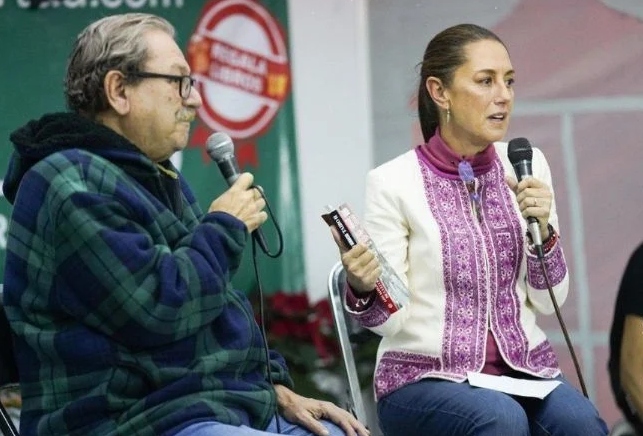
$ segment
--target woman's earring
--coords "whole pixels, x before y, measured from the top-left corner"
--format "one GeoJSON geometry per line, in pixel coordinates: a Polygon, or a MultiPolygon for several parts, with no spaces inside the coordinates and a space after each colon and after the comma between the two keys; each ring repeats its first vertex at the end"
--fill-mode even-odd
{"type": "Polygon", "coordinates": [[[450,108],[447,108],[446,115],[446,123],[448,124],[450,120],[450,108]]]}

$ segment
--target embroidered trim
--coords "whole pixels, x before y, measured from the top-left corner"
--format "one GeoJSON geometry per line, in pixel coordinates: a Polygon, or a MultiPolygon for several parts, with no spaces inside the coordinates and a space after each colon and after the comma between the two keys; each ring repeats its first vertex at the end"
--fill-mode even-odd
{"type": "MultiPolygon", "coordinates": [[[[554,247],[547,253],[544,258],[545,267],[552,287],[562,282],[567,273],[567,269],[561,245],[556,243],[554,247]]],[[[547,290],[547,285],[539,259],[534,255],[527,256],[528,278],[529,283],[534,289],[547,290]]]]}

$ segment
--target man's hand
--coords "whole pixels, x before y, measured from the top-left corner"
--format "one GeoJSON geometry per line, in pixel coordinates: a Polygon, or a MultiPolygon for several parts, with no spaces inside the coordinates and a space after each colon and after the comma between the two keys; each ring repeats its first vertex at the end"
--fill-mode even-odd
{"type": "Polygon", "coordinates": [[[213,212],[217,211],[221,212],[225,212],[235,217],[244,222],[249,232],[251,232],[257,228],[267,220],[267,214],[263,209],[265,206],[265,201],[258,189],[251,188],[254,179],[251,173],[243,173],[229,189],[211,203],[208,211],[213,212]]]}
{"type": "Polygon", "coordinates": [[[299,395],[282,385],[276,385],[275,390],[277,394],[277,401],[282,414],[288,421],[302,426],[319,436],[328,436],[328,431],[318,420],[323,418],[334,423],[343,429],[347,436],[367,436],[371,433],[348,412],[339,408],[332,403],[304,397],[299,395]]]}

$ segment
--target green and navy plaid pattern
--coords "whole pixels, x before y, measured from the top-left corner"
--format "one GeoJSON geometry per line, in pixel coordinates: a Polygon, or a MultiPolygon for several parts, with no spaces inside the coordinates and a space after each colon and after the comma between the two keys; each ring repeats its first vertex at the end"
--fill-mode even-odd
{"type": "MultiPolygon", "coordinates": [[[[207,419],[264,429],[275,409],[275,394],[267,381],[263,339],[246,296],[230,288],[230,279],[237,269],[248,234],[242,222],[224,213],[203,214],[185,180],[167,162],[162,169],[143,156],[133,145],[109,129],[72,114],[53,114],[32,122],[12,135],[15,149],[2,190],[14,206],[8,235],[3,298],[15,338],[23,399],[21,435],[101,434],[146,435],[170,434],[188,424],[207,419]]],[[[282,357],[272,352],[271,372],[276,383],[292,385],[282,357]]]]}

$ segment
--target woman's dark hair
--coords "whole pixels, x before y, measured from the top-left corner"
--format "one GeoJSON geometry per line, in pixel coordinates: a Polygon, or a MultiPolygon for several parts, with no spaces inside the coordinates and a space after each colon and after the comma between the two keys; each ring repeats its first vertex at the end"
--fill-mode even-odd
{"type": "Polygon", "coordinates": [[[435,131],[439,124],[439,114],[437,106],[430,96],[426,88],[426,79],[432,76],[440,79],[445,87],[450,86],[456,69],[467,61],[463,48],[468,44],[483,40],[493,40],[505,45],[498,36],[489,30],[473,24],[460,24],[448,28],[437,34],[428,44],[425,50],[420,72],[420,77],[417,101],[419,120],[424,140],[428,141],[435,131]]]}

